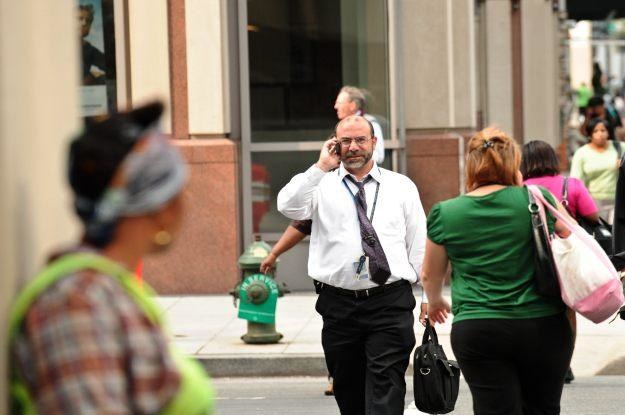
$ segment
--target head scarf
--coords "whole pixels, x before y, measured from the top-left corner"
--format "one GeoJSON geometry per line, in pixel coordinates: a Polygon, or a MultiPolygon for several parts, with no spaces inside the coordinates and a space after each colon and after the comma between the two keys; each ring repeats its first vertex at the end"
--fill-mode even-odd
{"type": "Polygon", "coordinates": [[[95,200],[77,194],[75,201],[76,208],[85,224],[87,240],[101,244],[105,243],[110,239],[116,223],[121,217],[138,216],[155,211],[180,193],[186,182],[188,172],[185,164],[179,153],[167,140],[162,134],[156,131],[149,131],[144,137],[139,139],[130,152],[123,160],[115,173],[111,182],[101,195],[99,199],[95,200]]]}

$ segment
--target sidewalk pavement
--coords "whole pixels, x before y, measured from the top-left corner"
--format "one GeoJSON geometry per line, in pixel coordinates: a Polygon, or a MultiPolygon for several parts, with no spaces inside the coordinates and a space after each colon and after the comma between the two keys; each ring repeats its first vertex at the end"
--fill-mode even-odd
{"type": "MultiPolygon", "coordinates": [[[[277,306],[276,329],[285,336],[279,343],[268,345],[247,345],[240,338],[247,330],[247,322],[237,318],[237,310],[233,305],[232,297],[228,295],[190,296],[161,296],[156,299],[165,311],[173,341],[180,350],[199,359],[213,377],[240,376],[322,376],[327,373],[321,343],[322,320],[315,310],[316,295],[312,293],[293,293],[280,298],[277,306]]],[[[625,321],[618,319],[611,323],[595,324],[578,315],[578,330],[575,350],[571,366],[576,377],[603,375],[625,375],[625,321]]],[[[443,325],[437,325],[438,338],[449,358],[453,359],[449,338],[451,323],[450,319],[443,325]]],[[[423,328],[416,322],[415,329],[418,344],[420,345],[423,328]]],[[[418,306],[415,310],[415,322],[418,316],[418,306]]]]}

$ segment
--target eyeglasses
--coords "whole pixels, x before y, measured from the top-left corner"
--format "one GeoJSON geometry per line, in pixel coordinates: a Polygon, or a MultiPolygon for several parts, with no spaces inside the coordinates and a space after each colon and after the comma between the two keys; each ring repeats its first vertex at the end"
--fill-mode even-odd
{"type": "Polygon", "coordinates": [[[353,140],[357,146],[361,147],[371,138],[367,137],[362,136],[358,137],[351,138],[347,137],[344,137],[338,140],[342,147],[349,147],[353,140]]]}

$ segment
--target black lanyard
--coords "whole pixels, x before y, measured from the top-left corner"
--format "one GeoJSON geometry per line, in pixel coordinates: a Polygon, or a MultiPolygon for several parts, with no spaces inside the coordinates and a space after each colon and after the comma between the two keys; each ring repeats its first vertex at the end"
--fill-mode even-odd
{"type": "MultiPolygon", "coordinates": [[[[374,201],[371,213],[369,220],[372,223],[377,203],[378,195],[379,193],[380,183],[376,181],[376,189],[374,201]]],[[[349,193],[353,198],[355,204],[358,204],[357,196],[358,192],[355,194],[352,193],[347,183],[346,182],[345,177],[342,181],[343,184],[349,193]]],[[[364,184],[363,187],[364,189],[364,184]]]]}

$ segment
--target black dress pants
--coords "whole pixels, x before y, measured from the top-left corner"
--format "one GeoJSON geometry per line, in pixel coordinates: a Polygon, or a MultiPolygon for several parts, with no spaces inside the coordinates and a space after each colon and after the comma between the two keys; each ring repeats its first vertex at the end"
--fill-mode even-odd
{"type": "Polygon", "coordinates": [[[570,363],[573,349],[573,337],[570,325],[564,313],[553,316],[529,319],[487,319],[465,320],[453,324],[451,334],[452,349],[472,393],[474,411],[475,415],[555,415],[560,413],[560,402],[565,375],[570,363]]]}
{"type": "Polygon", "coordinates": [[[322,343],[328,368],[334,380],[334,389],[335,397],[342,415],[402,415],[404,411],[404,400],[406,391],[405,373],[409,363],[409,357],[415,345],[413,310],[415,306],[415,299],[409,283],[393,287],[387,291],[373,297],[359,299],[342,295],[326,290],[320,292],[315,308],[323,318],[322,343]]]}

